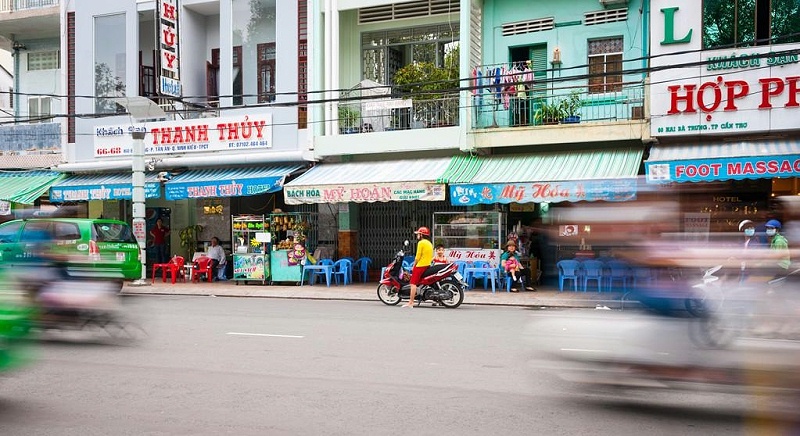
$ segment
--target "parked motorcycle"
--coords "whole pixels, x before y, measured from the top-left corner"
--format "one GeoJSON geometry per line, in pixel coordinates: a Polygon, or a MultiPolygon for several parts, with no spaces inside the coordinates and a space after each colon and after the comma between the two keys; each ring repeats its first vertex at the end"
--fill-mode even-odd
{"type": "MultiPolygon", "coordinates": [[[[452,263],[446,264],[434,264],[424,272],[415,297],[417,302],[430,301],[441,304],[447,308],[457,308],[463,302],[466,285],[456,265],[452,263]]],[[[396,305],[403,300],[408,300],[410,296],[410,275],[403,268],[402,262],[405,255],[405,250],[401,249],[385,269],[377,290],[378,298],[386,305],[396,305]]],[[[409,241],[405,240],[404,248],[408,247],[409,241]]]]}

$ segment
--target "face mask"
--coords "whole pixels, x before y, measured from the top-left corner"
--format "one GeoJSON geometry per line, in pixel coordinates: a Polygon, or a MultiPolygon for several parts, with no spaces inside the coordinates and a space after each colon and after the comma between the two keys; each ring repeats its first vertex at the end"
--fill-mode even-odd
{"type": "Polygon", "coordinates": [[[747,236],[753,236],[755,233],[755,229],[753,228],[748,228],[744,230],[744,234],[747,236]]]}
{"type": "Polygon", "coordinates": [[[777,232],[776,229],[766,229],[766,235],[768,236],[772,236],[776,235],[777,232]]]}

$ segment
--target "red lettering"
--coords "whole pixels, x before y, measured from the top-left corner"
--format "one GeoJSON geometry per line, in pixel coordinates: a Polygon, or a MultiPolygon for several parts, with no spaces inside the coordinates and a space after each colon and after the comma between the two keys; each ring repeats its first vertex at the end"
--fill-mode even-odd
{"type": "Polygon", "coordinates": [[[742,174],[747,174],[751,175],[755,174],[755,170],[753,165],[752,162],[745,162],[743,169],[742,174]]]}
{"type": "Polygon", "coordinates": [[[762,161],[758,161],[755,165],[755,169],[757,174],[762,174],[766,173],[767,169],[766,166],[767,168],[766,162],[762,161]]]}
{"type": "Polygon", "coordinates": [[[719,175],[719,171],[721,167],[722,164],[718,163],[714,163],[710,164],[710,166],[712,169],[713,174],[714,176],[718,176],[719,175]]]}
{"type": "Polygon", "coordinates": [[[727,90],[727,103],[724,109],[725,111],[734,110],[738,110],[735,100],[738,98],[742,98],[746,96],[749,92],[749,85],[747,82],[738,80],[724,82],[727,90]]]}
{"type": "Polygon", "coordinates": [[[162,33],[163,33],[162,43],[170,47],[174,46],[175,45],[176,35],[174,31],[170,28],[166,29],[164,29],[162,33]]]}
{"type": "Polygon", "coordinates": [[[694,107],[694,91],[697,85],[689,84],[687,85],[675,85],[667,87],[670,93],[671,101],[670,109],[667,113],[668,115],[680,113],[681,112],[678,108],[678,101],[685,101],[685,108],[682,112],[691,113],[695,113],[696,111],[694,107]],[[678,93],[682,87],[686,90],[686,95],[679,97],[678,93]]]}
{"type": "Polygon", "coordinates": [[[738,175],[742,173],[742,164],[738,162],[736,163],[728,163],[727,167],[727,171],[728,175],[738,175]]]}
{"type": "Polygon", "coordinates": [[[175,6],[165,1],[166,2],[162,2],[162,15],[161,13],[162,18],[165,18],[174,21],[176,20],[176,16],[175,14],[176,10],[175,6]]]}
{"type": "Polygon", "coordinates": [[[177,57],[177,56],[173,54],[168,52],[164,52],[164,57],[167,63],[167,68],[173,69],[174,68],[173,64],[177,57]]]}
{"type": "Polygon", "coordinates": [[[722,93],[718,83],[722,82],[722,77],[721,76],[717,77],[717,83],[713,82],[706,82],[702,84],[698,90],[697,99],[698,107],[705,112],[712,112],[720,106],[722,99],[722,93]],[[705,92],[707,89],[711,89],[713,93],[713,103],[708,107],[705,103],[705,92]]]}
{"type": "Polygon", "coordinates": [[[794,76],[788,77],[786,79],[788,86],[789,99],[785,107],[796,107],[800,106],[800,103],[798,103],[798,94],[800,94],[800,90],[798,87],[798,81],[800,81],[800,76],[794,76]]]}
{"type": "Polygon", "coordinates": [[[769,161],[767,164],[768,172],[772,174],[777,173],[781,170],[777,161],[769,161]]]}
{"type": "Polygon", "coordinates": [[[676,165],[675,168],[675,172],[676,178],[681,178],[685,171],[685,166],[683,165],[676,165]]]}
{"type": "Polygon", "coordinates": [[[761,85],[762,101],[758,109],[768,109],[772,108],[771,97],[781,94],[784,90],[785,86],[784,85],[783,79],[777,78],[764,78],[758,80],[761,85]]]}

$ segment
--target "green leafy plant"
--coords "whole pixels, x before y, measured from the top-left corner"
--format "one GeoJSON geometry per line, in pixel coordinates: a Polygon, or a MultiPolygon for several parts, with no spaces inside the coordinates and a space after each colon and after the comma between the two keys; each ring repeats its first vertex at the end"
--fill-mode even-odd
{"type": "Polygon", "coordinates": [[[562,99],[559,103],[564,114],[564,117],[580,117],[580,109],[582,106],[582,102],[580,98],[580,94],[577,90],[573,90],[567,98],[562,99]]]}
{"type": "Polygon", "coordinates": [[[446,67],[438,67],[434,64],[429,62],[415,62],[405,66],[397,71],[392,81],[404,95],[404,99],[410,97],[416,100],[424,100],[439,99],[446,95],[447,91],[457,92],[458,88],[458,72],[446,67]]]}
{"type": "Polygon", "coordinates": [[[551,103],[546,100],[542,100],[540,103],[539,108],[535,111],[534,120],[536,124],[556,124],[566,116],[563,105],[559,102],[555,102],[551,103]]]}
{"type": "Polygon", "coordinates": [[[349,106],[339,105],[338,110],[339,126],[341,130],[351,129],[357,127],[359,124],[361,115],[359,111],[349,106]]]}
{"type": "Polygon", "coordinates": [[[203,226],[198,224],[194,224],[186,227],[180,230],[179,234],[180,240],[180,245],[185,249],[188,254],[188,259],[192,259],[191,258],[196,249],[199,237],[203,230],[203,226]]]}

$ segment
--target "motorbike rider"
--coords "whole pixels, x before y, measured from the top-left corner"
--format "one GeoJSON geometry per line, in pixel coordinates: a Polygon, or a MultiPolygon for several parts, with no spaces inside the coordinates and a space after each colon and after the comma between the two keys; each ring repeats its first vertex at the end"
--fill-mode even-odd
{"type": "Polygon", "coordinates": [[[776,261],[774,268],[775,273],[775,277],[782,277],[786,275],[791,264],[788,242],[784,236],[780,234],[781,224],[779,220],[771,219],[765,225],[767,238],[769,243],[769,248],[772,254],[772,258],[776,261]]]}
{"type": "Polygon", "coordinates": [[[748,262],[753,256],[748,254],[752,253],[752,250],[756,250],[764,247],[763,241],[761,239],[756,233],[755,223],[753,221],[745,219],[740,222],[738,226],[739,231],[743,233],[744,239],[742,257],[740,271],[740,282],[746,281],[751,272],[747,271],[748,268],[748,262]]]}
{"type": "Polygon", "coordinates": [[[402,307],[412,308],[414,304],[418,284],[419,284],[423,274],[431,265],[433,258],[433,247],[430,239],[430,230],[423,226],[414,232],[418,241],[416,251],[410,282],[410,294],[408,303],[402,307]]]}

